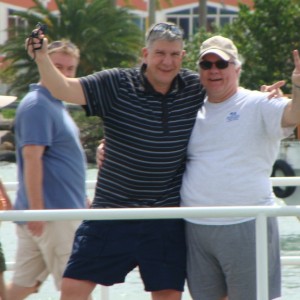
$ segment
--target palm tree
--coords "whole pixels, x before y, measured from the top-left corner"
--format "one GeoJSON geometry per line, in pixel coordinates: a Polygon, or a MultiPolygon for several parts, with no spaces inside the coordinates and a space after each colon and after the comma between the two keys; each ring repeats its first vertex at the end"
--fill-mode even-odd
{"type": "MultiPolygon", "coordinates": [[[[148,2],[148,25],[154,24],[156,21],[156,8],[160,9],[161,7],[161,2],[158,0],[147,0],[148,2]]],[[[171,7],[172,5],[172,0],[164,0],[165,3],[171,7]]]]}
{"type": "Polygon", "coordinates": [[[111,67],[126,67],[137,63],[143,35],[139,28],[135,25],[133,18],[126,8],[117,8],[113,6],[111,0],[95,0],[91,1],[81,0],[55,0],[57,5],[59,14],[55,14],[44,7],[39,0],[33,0],[35,6],[25,12],[16,12],[15,15],[25,20],[28,25],[27,28],[16,27],[12,29],[13,38],[9,39],[4,45],[0,47],[0,52],[5,54],[5,60],[9,61],[9,66],[3,73],[1,77],[13,79],[9,91],[14,93],[19,96],[27,91],[29,83],[38,81],[38,74],[36,66],[29,58],[24,48],[24,41],[34,27],[39,22],[46,24],[48,28],[47,36],[50,41],[66,38],[75,43],[81,49],[81,60],[77,75],[80,76],[92,73],[96,71],[111,67]]]}

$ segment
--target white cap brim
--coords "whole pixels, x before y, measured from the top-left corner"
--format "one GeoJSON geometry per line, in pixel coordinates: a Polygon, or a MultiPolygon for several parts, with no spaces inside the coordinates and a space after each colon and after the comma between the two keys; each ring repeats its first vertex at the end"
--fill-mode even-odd
{"type": "Polygon", "coordinates": [[[18,97],[12,96],[4,96],[0,95],[0,109],[14,102],[17,98],[18,97]]]}
{"type": "Polygon", "coordinates": [[[203,58],[205,55],[210,54],[215,54],[219,56],[221,58],[226,61],[229,61],[230,59],[230,55],[223,51],[219,49],[213,48],[205,50],[202,54],[201,52],[200,58],[203,58]]]}

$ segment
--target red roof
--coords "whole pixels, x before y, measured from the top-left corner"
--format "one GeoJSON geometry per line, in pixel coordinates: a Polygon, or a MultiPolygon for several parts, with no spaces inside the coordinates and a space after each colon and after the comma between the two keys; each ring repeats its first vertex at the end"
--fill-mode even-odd
{"type": "MultiPolygon", "coordinates": [[[[7,3],[7,4],[21,7],[28,8],[35,6],[35,3],[31,0],[1,0],[2,3],[7,3]]],[[[56,8],[55,2],[54,0],[50,0],[48,5],[47,8],[51,10],[55,10],[56,8]]]]}
{"type": "MultiPolygon", "coordinates": [[[[146,11],[147,11],[147,2],[142,0],[117,0],[117,4],[121,6],[125,6],[127,2],[131,6],[139,10],[146,11]]],[[[176,7],[177,6],[192,4],[198,4],[200,0],[171,0],[169,1],[173,4],[170,6],[166,0],[161,0],[161,6],[164,8],[176,7]]],[[[34,6],[34,2],[31,0],[1,0],[2,3],[6,3],[8,4],[26,8],[30,8],[30,7],[34,6]]],[[[223,0],[223,4],[226,5],[238,6],[238,3],[242,3],[246,4],[250,6],[253,6],[253,0],[223,0]]],[[[50,0],[48,6],[47,4],[47,8],[51,10],[55,10],[56,9],[56,5],[54,0],[50,0]]],[[[221,3],[220,2],[220,0],[209,0],[209,2],[221,3]]]]}

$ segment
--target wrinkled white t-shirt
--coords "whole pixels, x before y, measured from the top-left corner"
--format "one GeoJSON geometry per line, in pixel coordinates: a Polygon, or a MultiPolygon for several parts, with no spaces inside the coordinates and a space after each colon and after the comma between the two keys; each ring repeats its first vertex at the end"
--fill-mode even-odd
{"type": "MultiPolygon", "coordinates": [[[[181,188],[181,206],[185,207],[204,206],[259,206],[274,205],[274,197],[270,177],[273,165],[278,153],[281,139],[288,136],[293,132],[293,128],[281,128],[281,121],[284,109],[289,100],[285,98],[268,99],[267,94],[240,88],[237,93],[227,100],[221,103],[212,103],[205,100],[203,107],[199,110],[188,146],[188,158],[181,188]]],[[[186,219],[194,223],[213,225],[223,225],[243,222],[254,218],[235,217],[237,218],[212,218],[186,219]]]]}

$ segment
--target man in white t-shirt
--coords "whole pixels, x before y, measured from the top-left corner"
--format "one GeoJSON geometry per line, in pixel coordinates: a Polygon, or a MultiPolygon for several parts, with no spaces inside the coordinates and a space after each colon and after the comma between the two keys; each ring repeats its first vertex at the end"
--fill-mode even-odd
{"type": "MultiPolygon", "coordinates": [[[[181,190],[182,206],[186,207],[201,206],[267,206],[274,205],[274,197],[270,177],[272,166],[276,158],[281,139],[290,135],[300,120],[300,67],[298,51],[293,52],[296,67],[292,75],[293,89],[293,101],[283,98],[268,99],[268,94],[239,88],[239,79],[241,67],[237,49],[230,39],[219,36],[215,36],[205,41],[200,48],[199,62],[201,81],[207,92],[204,104],[198,113],[188,147],[188,157],[181,190]]],[[[238,300],[256,300],[255,225],[255,218],[237,218],[207,218],[187,219],[186,234],[188,253],[188,284],[193,300],[219,300],[223,299],[238,300]]],[[[270,300],[281,296],[280,252],[278,228],[276,218],[268,218],[269,257],[269,290],[270,300]]]]}

